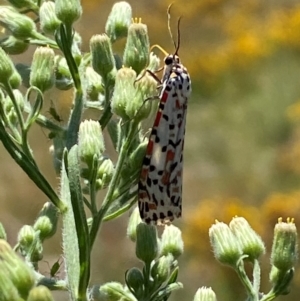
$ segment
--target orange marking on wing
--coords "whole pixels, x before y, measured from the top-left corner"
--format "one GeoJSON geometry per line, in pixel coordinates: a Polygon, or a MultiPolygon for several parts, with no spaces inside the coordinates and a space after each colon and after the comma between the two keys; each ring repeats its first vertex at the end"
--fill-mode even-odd
{"type": "Polygon", "coordinates": [[[170,149],[167,153],[166,158],[166,162],[171,161],[173,161],[175,156],[175,152],[174,152],[171,150],[170,149]]]}
{"type": "Polygon", "coordinates": [[[143,168],[141,172],[141,178],[144,179],[148,176],[148,172],[149,172],[148,168],[143,168]]]}
{"type": "Polygon", "coordinates": [[[174,187],[172,190],[173,193],[177,193],[181,191],[180,190],[179,187],[174,187]]]}
{"type": "Polygon", "coordinates": [[[153,141],[151,140],[149,140],[146,152],[146,155],[151,155],[153,151],[153,141]]]}
{"type": "Polygon", "coordinates": [[[170,173],[166,172],[165,171],[164,175],[163,175],[161,180],[162,184],[167,185],[169,184],[170,177],[170,173]]]}
{"type": "Polygon", "coordinates": [[[157,206],[153,203],[149,203],[149,209],[152,210],[156,210],[157,208],[157,206]]]}

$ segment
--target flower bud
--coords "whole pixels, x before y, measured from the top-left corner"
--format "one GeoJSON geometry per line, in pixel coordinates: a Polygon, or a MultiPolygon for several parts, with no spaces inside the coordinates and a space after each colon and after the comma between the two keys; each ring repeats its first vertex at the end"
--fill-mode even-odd
{"type": "Polygon", "coordinates": [[[126,108],[127,102],[131,101],[134,98],[135,94],[135,90],[134,83],[136,79],[136,75],[135,71],[129,68],[123,68],[117,71],[114,91],[111,103],[112,112],[119,116],[123,119],[129,119],[129,118],[126,113],[126,108]]]}
{"type": "Polygon", "coordinates": [[[95,35],[91,38],[90,43],[90,47],[92,62],[93,69],[106,81],[107,78],[109,73],[111,73],[115,76],[116,69],[115,64],[115,60],[113,55],[112,46],[110,40],[107,35],[103,34],[101,35],[95,35]]]}
{"type": "Polygon", "coordinates": [[[151,101],[144,101],[148,98],[150,98],[157,94],[156,91],[157,83],[150,75],[146,74],[140,79],[136,81],[136,74],[134,70],[127,68],[123,68],[117,71],[115,86],[111,104],[112,110],[115,114],[126,120],[130,120],[134,118],[136,121],[140,121],[145,118],[148,117],[151,111],[151,101]]]}
{"type": "Polygon", "coordinates": [[[195,295],[193,300],[196,301],[217,301],[217,300],[216,296],[214,292],[211,288],[202,287],[198,289],[195,295]]]}
{"type": "Polygon", "coordinates": [[[11,35],[5,38],[0,41],[0,47],[2,47],[6,53],[10,54],[11,55],[15,55],[24,53],[29,47],[29,43],[22,40],[18,39],[11,35]]]}
{"type": "Polygon", "coordinates": [[[4,227],[2,223],[0,223],[0,239],[7,240],[7,235],[4,227]]]}
{"type": "Polygon", "coordinates": [[[248,222],[244,218],[240,217],[236,217],[230,222],[229,226],[231,230],[238,240],[242,249],[243,253],[249,256],[250,257],[246,258],[252,261],[259,258],[259,256],[265,253],[265,249],[264,244],[262,240],[258,234],[251,228],[248,222]]]}
{"type": "MultiPolygon", "coordinates": [[[[11,301],[20,300],[20,297],[17,289],[11,280],[8,276],[6,271],[3,268],[2,270],[1,268],[0,273],[1,292],[0,299],[2,301],[11,301]]],[[[1,262],[0,265],[1,267],[1,262]]]]}
{"type": "Polygon", "coordinates": [[[100,99],[101,93],[103,98],[104,92],[104,91],[102,79],[100,75],[96,72],[94,70],[92,67],[87,67],[85,71],[85,81],[84,85],[85,87],[86,99],[92,101],[99,101],[100,99]]]}
{"type": "Polygon", "coordinates": [[[157,83],[155,79],[150,75],[147,72],[142,78],[137,80],[135,83],[136,92],[135,96],[133,100],[127,102],[126,111],[127,115],[132,117],[137,121],[141,121],[147,118],[151,114],[153,103],[156,108],[158,102],[152,98],[157,98],[157,83]]]}
{"type": "Polygon", "coordinates": [[[114,165],[112,161],[110,159],[106,158],[101,163],[98,170],[97,175],[96,185],[97,189],[101,189],[106,188],[109,184],[111,180],[114,173],[114,165]]]}
{"type": "Polygon", "coordinates": [[[24,8],[29,9],[33,9],[37,7],[37,5],[31,0],[8,0],[6,1],[10,3],[10,4],[16,8],[20,9],[24,8]]]}
{"type": "Polygon", "coordinates": [[[173,255],[169,253],[167,256],[163,256],[159,258],[157,262],[153,267],[151,271],[151,273],[152,277],[158,281],[159,283],[163,283],[164,282],[169,278],[171,271],[172,266],[174,259],[173,255]]]}
{"type": "Polygon", "coordinates": [[[27,299],[27,301],[54,301],[53,297],[49,289],[46,287],[42,285],[38,285],[40,286],[35,287],[31,290],[27,299]]]}
{"type": "Polygon", "coordinates": [[[18,234],[18,242],[20,246],[21,252],[24,248],[24,250],[29,250],[35,238],[35,231],[32,226],[28,225],[24,225],[20,230],[18,234]]]}
{"type": "Polygon", "coordinates": [[[38,235],[35,231],[32,226],[26,225],[24,225],[20,230],[18,234],[18,240],[20,251],[23,257],[29,256],[31,261],[37,262],[37,261],[41,260],[43,256],[42,251],[43,253],[43,247],[39,239],[38,235]]]}
{"type": "MultiPolygon", "coordinates": [[[[14,89],[16,90],[14,91],[19,91],[18,95],[22,95],[20,91],[16,89],[18,89],[22,82],[22,78],[20,74],[15,70],[9,80],[10,85],[12,89],[14,89]]],[[[22,98],[23,100],[23,95],[22,98]]]]}
{"type": "Polygon", "coordinates": [[[40,24],[42,31],[48,34],[54,34],[55,32],[58,28],[61,23],[61,22],[57,17],[55,11],[55,6],[54,2],[50,1],[47,1],[43,2],[40,8],[39,14],[40,18],[40,24]]]}
{"type": "MultiPolygon", "coordinates": [[[[2,93],[2,98],[1,100],[7,119],[13,127],[17,126],[19,121],[15,108],[11,99],[8,95],[5,98],[3,94],[2,93]]],[[[13,89],[13,93],[15,100],[15,101],[18,107],[21,112],[24,110],[24,98],[21,92],[20,91],[15,89],[14,91],[13,89]]]]}
{"type": "Polygon", "coordinates": [[[133,290],[136,297],[141,296],[142,298],[144,286],[144,279],[143,274],[140,269],[133,267],[135,268],[132,268],[127,272],[125,277],[126,283],[127,286],[130,287],[131,290],[133,290]]]}
{"type": "Polygon", "coordinates": [[[287,271],[292,268],[293,268],[297,260],[298,245],[297,244],[297,232],[296,227],[293,220],[288,219],[288,222],[282,222],[282,219],[279,219],[279,222],[275,226],[273,243],[271,255],[271,264],[281,271],[287,271]]]}
{"type": "Polygon", "coordinates": [[[0,240],[0,259],[1,257],[0,266],[0,270],[5,272],[7,277],[9,278],[17,289],[19,293],[22,298],[26,299],[29,291],[34,285],[35,281],[33,274],[29,267],[17,255],[11,248],[8,243],[4,240],[0,240]]]}
{"type": "Polygon", "coordinates": [[[116,40],[127,36],[128,28],[131,23],[132,15],[132,11],[131,7],[128,2],[122,1],[114,4],[106,22],[105,31],[106,33],[110,38],[113,43],[116,40]]]}
{"type": "Polygon", "coordinates": [[[57,208],[50,202],[46,202],[48,203],[45,203],[36,221],[35,222],[33,227],[35,231],[39,231],[39,236],[42,241],[47,238],[49,238],[55,234],[57,226],[58,218],[58,213],[57,208]]]}
{"type": "Polygon", "coordinates": [[[149,59],[149,63],[147,67],[147,70],[149,70],[153,72],[157,71],[160,67],[160,60],[157,55],[152,52],[151,51],[149,59]]]}
{"type": "Polygon", "coordinates": [[[138,177],[140,173],[140,169],[142,165],[143,160],[145,156],[146,150],[148,143],[148,139],[144,139],[144,141],[139,144],[133,151],[129,156],[129,157],[121,172],[121,176],[125,181],[129,179],[133,182],[135,181],[130,179],[134,176],[138,177]]]}
{"type": "Polygon", "coordinates": [[[93,293],[94,300],[105,301],[118,301],[122,299],[124,294],[125,294],[125,290],[121,283],[115,282],[111,282],[107,283],[104,283],[106,284],[100,286],[98,293],[94,292],[93,293]]]}
{"type": "Polygon", "coordinates": [[[30,84],[38,88],[43,92],[51,88],[54,84],[54,57],[55,55],[53,50],[47,47],[40,47],[36,49],[34,54],[31,69],[30,80],[30,84]]]}
{"type": "Polygon", "coordinates": [[[81,17],[82,11],[80,0],[56,0],[55,3],[55,11],[58,19],[62,21],[64,23],[68,25],[71,25],[81,17]]]}
{"type": "Polygon", "coordinates": [[[148,225],[144,223],[140,223],[137,227],[136,234],[136,256],[141,260],[147,264],[150,264],[156,257],[158,253],[157,232],[156,227],[152,225],[148,225]]]}
{"type": "MultiPolygon", "coordinates": [[[[12,61],[2,48],[0,48],[0,83],[2,83],[6,84],[14,72],[14,69],[12,61]]],[[[0,9],[1,11],[1,6],[0,9]]]]}
{"type": "Polygon", "coordinates": [[[92,166],[94,158],[95,157],[99,159],[104,151],[105,149],[103,136],[102,132],[101,127],[98,121],[89,120],[85,120],[80,124],[78,140],[78,145],[79,155],[82,161],[86,163],[88,166],[92,166]]]}
{"type": "Polygon", "coordinates": [[[238,261],[242,255],[242,250],[240,245],[238,241],[228,226],[224,223],[220,222],[217,222],[209,228],[209,235],[212,248],[216,259],[222,263],[235,267],[238,261]]]}
{"type": "Polygon", "coordinates": [[[123,57],[123,62],[124,66],[129,67],[135,70],[138,75],[141,71],[146,68],[149,60],[149,51],[150,47],[147,29],[147,25],[140,23],[132,23],[129,27],[128,31],[128,35],[126,44],[123,57]]]}
{"type": "Polygon", "coordinates": [[[21,14],[11,7],[7,6],[0,6],[0,25],[11,32],[14,37],[23,40],[27,39],[33,36],[36,32],[36,26],[33,20],[25,15],[21,14]]]}
{"type": "Polygon", "coordinates": [[[161,237],[160,252],[161,255],[165,255],[172,254],[175,259],[177,259],[183,252],[184,248],[184,244],[182,238],[180,229],[178,228],[173,225],[166,225],[163,232],[161,237]]]}
{"type": "Polygon", "coordinates": [[[272,287],[273,295],[275,296],[288,294],[290,290],[290,285],[295,273],[294,267],[286,271],[280,270],[278,269],[274,266],[272,266],[269,278],[271,283],[273,284],[273,289],[272,287]]]}
{"type": "Polygon", "coordinates": [[[127,230],[127,236],[132,240],[130,241],[136,242],[136,238],[137,234],[136,229],[137,231],[137,227],[142,221],[140,217],[139,209],[140,208],[136,207],[131,214],[129,220],[127,230]]]}
{"type": "Polygon", "coordinates": [[[56,55],[54,60],[55,62],[55,85],[57,89],[62,90],[66,90],[70,89],[73,85],[73,82],[72,77],[65,58],[61,56],[57,55],[56,55]]]}

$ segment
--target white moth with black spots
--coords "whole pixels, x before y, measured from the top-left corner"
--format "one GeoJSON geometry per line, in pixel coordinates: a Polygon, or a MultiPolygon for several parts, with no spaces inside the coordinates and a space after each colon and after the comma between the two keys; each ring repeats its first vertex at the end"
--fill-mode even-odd
{"type": "Polygon", "coordinates": [[[179,46],[179,42],[175,54],[168,55],[164,60],[165,63],[161,91],[159,96],[160,100],[159,106],[152,129],[143,162],[142,169],[138,186],[138,203],[141,219],[148,224],[168,224],[176,218],[180,217],[182,213],[182,183],[183,153],[186,117],[187,105],[191,90],[191,80],[186,68],[181,63],[177,54],[179,46]]]}

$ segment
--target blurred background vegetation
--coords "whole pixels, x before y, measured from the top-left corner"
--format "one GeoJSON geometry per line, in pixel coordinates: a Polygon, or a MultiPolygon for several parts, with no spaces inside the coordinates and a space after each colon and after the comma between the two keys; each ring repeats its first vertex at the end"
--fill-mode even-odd
{"type": "MultiPolygon", "coordinates": [[[[244,299],[244,293],[237,277],[229,268],[220,265],[214,260],[209,243],[208,230],[215,219],[227,222],[235,215],[244,216],[264,240],[270,252],[272,242],[273,228],[278,218],[294,217],[297,224],[300,219],[300,12],[300,1],[294,0],[259,1],[255,0],[176,0],[172,9],[172,27],[176,33],[177,17],[182,16],[180,57],[192,76],[193,92],[189,103],[185,145],[183,219],[174,223],[182,229],[185,243],[185,253],[180,259],[180,280],[184,285],[184,289],[174,294],[171,300],[191,300],[198,286],[212,286],[220,300],[244,299]]],[[[46,199],[7,155],[1,144],[0,151],[1,168],[0,173],[0,218],[8,232],[10,242],[14,244],[17,232],[22,224],[31,224],[46,199]]],[[[126,237],[127,214],[121,219],[107,223],[102,231],[94,253],[92,277],[93,284],[114,280],[123,282],[125,270],[136,264],[133,246],[126,237]]],[[[132,5],[134,16],[141,17],[148,27],[151,44],[159,44],[169,52],[174,51],[168,31],[166,10],[171,1],[167,0],[127,1],[132,5]]],[[[93,34],[103,33],[106,19],[114,1],[82,1],[84,16],[75,26],[83,39],[82,51],[89,52],[89,40],[93,34]]],[[[31,135],[33,149],[38,162],[51,183],[57,187],[58,181],[53,169],[49,149],[51,142],[43,131],[37,127],[31,135]]],[[[70,108],[71,95],[69,91],[58,95],[54,90],[48,93],[44,111],[48,111],[52,100],[64,121],[70,108]]],[[[56,233],[56,244],[52,239],[46,243],[45,261],[51,266],[61,254],[60,233],[56,233]]],[[[268,291],[269,258],[267,253],[262,260],[262,291],[268,291]]],[[[297,270],[290,294],[283,300],[296,300],[300,293],[300,274],[297,270]]],[[[31,61],[32,51],[27,55],[13,57],[15,62],[31,61]]],[[[116,44],[114,50],[122,52],[124,41],[116,44]]],[[[49,270],[47,263],[40,269],[49,270]]],[[[108,141],[107,152],[111,153],[108,141]]]]}

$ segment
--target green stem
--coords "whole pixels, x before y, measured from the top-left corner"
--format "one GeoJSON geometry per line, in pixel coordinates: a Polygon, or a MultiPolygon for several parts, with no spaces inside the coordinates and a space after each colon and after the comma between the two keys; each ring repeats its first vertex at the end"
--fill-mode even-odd
{"type": "Polygon", "coordinates": [[[34,165],[36,165],[35,161],[32,155],[32,153],[29,147],[27,139],[27,132],[24,125],[24,120],[19,106],[14,95],[13,91],[9,82],[7,81],[8,82],[4,83],[4,87],[9,96],[12,101],[15,111],[16,112],[19,124],[22,137],[22,149],[27,157],[31,160],[34,165]]]}
{"type": "Polygon", "coordinates": [[[237,265],[235,268],[236,271],[242,283],[246,289],[247,292],[249,296],[249,298],[248,300],[254,301],[258,301],[258,296],[255,291],[252,284],[247,275],[245,271],[244,266],[243,258],[241,258],[237,264],[237,265]]]}
{"type": "Polygon", "coordinates": [[[62,212],[66,211],[66,207],[64,204],[59,198],[51,186],[38,169],[36,165],[33,164],[31,160],[28,160],[28,158],[13,142],[6,131],[4,127],[2,122],[0,122],[0,138],[5,148],[11,156],[16,162],[24,171],[43,193],[48,196],[51,202],[62,212]]]}
{"type": "Polygon", "coordinates": [[[95,156],[94,155],[93,162],[91,169],[91,174],[89,182],[90,201],[91,205],[92,213],[93,216],[96,216],[97,214],[96,193],[96,182],[97,174],[99,166],[97,157],[95,156]]]}
{"type": "Polygon", "coordinates": [[[137,123],[133,122],[127,138],[122,146],[121,150],[116,166],[114,174],[108,189],[107,193],[100,210],[93,220],[93,221],[90,233],[90,242],[92,247],[96,237],[98,231],[105,215],[114,199],[113,197],[115,189],[118,183],[119,178],[126,158],[127,158],[128,151],[132,140],[136,134],[136,130],[138,125],[137,123]]]}

